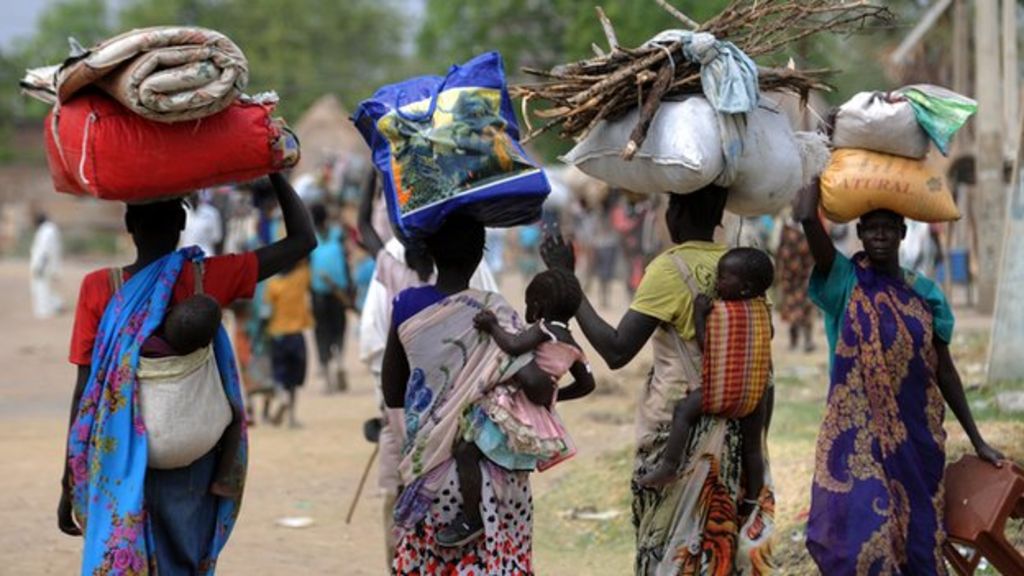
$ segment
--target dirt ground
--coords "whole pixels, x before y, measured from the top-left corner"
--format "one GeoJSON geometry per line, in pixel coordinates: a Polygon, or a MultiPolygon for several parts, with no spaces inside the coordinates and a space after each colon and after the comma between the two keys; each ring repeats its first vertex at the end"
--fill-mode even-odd
{"type": "MultiPolygon", "coordinates": [[[[259,424],[250,430],[250,468],[241,516],[220,563],[219,574],[277,575],[288,574],[384,574],[380,500],[374,467],[350,525],[343,521],[373,447],[362,438],[362,422],[376,413],[371,377],[358,360],[351,331],[345,356],[351,385],[349,393],[327,396],[313,370],[299,398],[298,413],[304,428],[293,430],[259,424]],[[313,525],[298,529],[278,526],[276,520],[287,517],[312,517],[313,525]]],[[[73,314],[42,322],[31,317],[26,262],[17,260],[0,261],[0,391],[0,461],[5,463],[0,479],[0,518],[6,519],[0,530],[0,575],[70,574],[77,571],[81,542],[58,532],[55,517],[70,396],[76,374],[66,359],[73,314]]],[[[629,418],[612,418],[599,425],[572,426],[588,418],[583,414],[617,414],[623,410],[621,396],[604,394],[563,410],[580,448],[575,466],[585,466],[606,450],[629,445],[632,433],[629,418]]],[[[109,262],[73,262],[66,265],[60,287],[72,310],[77,287],[83,274],[109,262]]],[[[535,477],[534,490],[538,498],[569,466],[535,477]]],[[[552,562],[562,564],[557,550],[546,554],[538,547],[538,573],[552,573],[552,562]]],[[[518,278],[509,278],[505,284],[509,295],[522,294],[518,278]]]]}
{"type": "MultiPolygon", "coordinates": [[[[375,487],[375,468],[350,525],[343,520],[373,447],[361,438],[362,422],[376,413],[370,375],[356,358],[354,340],[350,335],[346,358],[351,388],[346,394],[326,396],[313,371],[299,399],[299,417],[305,426],[297,431],[260,425],[252,429],[249,479],[240,520],[220,562],[219,575],[384,574],[380,499],[375,487]],[[282,528],[276,521],[286,517],[309,517],[314,523],[306,528],[282,528]]],[[[26,262],[0,261],[0,450],[0,519],[0,575],[73,574],[79,569],[80,541],[63,535],[56,528],[55,515],[69,403],[75,372],[66,360],[72,315],[39,322],[30,315],[26,262]]],[[[633,398],[649,365],[649,350],[629,367],[612,375],[595,356],[599,393],[560,409],[579,447],[579,456],[568,464],[533,477],[537,517],[535,556],[537,574],[627,574],[632,564],[627,489],[628,456],[633,437],[632,418],[633,398]],[[575,519],[582,513],[597,513],[598,520],[575,519]]],[[[778,428],[780,440],[770,445],[780,504],[780,523],[792,523],[802,509],[813,464],[813,437],[819,416],[776,411],[785,415],[778,428]]],[[[810,380],[816,383],[780,395],[777,404],[796,398],[822,404],[826,390],[824,340],[819,338],[819,353],[808,356],[777,352],[778,371],[794,381],[810,380]]],[[[74,293],[84,272],[109,262],[73,262],[65,266],[62,289],[73,308],[74,293]]],[[[1004,434],[990,440],[1002,449],[1022,444],[1024,426],[1007,423],[1004,434]]],[[[507,277],[502,288],[514,305],[521,303],[522,284],[517,277],[507,277]]],[[[625,306],[625,296],[619,291],[606,318],[619,317],[625,306]]],[[[978,317],[966,321],[975,331],[985,331],[986,320],[978,317]]],[[[983,423],[983,431],[998,430],[983,423]]]]}

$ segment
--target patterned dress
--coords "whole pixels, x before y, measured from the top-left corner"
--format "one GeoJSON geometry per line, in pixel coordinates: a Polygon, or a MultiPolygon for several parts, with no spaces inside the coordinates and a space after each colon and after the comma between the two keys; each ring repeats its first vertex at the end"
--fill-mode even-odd
{"type": "Polygon", "coordinates": [[[796,327],[810,326],[814,319],[814,304],[807,296],[807,284],[814,262],[803,231],[794,224],[788,222],[783,225],[777,257],[778,266],[777,271],[780,303],[778,308],[782,321],[796,327]]]}
{"type": "Polygon", "coordinates": [[[395,301],[393,316],[412,371],[405,396],[405,444],[399,469],[405,487],[396,504],[395,519],[399,537],[393,567],[399,575],[490,576],[523,576],[532,574],[532,498],[529,483],[529,472],[508,470],[485,459],[481,464],[483,479],[481,502],[485,530],[483,536],[461,548],[439,547],[435,534],[453,520],[462,507],[457,471],[451,452],[456,437],[464,436],[485,393],[511,375],[510,367],[515,363],[488,338],[482,338],[471,320],[480,310],[489,309],[496,313],[503,330],[518,332],[524,327],[512,309],[498,294],[469,289],[453,296],[444,296],[430,286],[405,290],[395,301]]]}
{"type": "Polygon", "coordinates": [[[943,523],[944,405],[936,377],[937,356],[932,337],[948,343],[952,333],[953,317],[945,297],[930,280],[907,273],[897,278],[876,271],[862,252],[851,260],[838,254],[828,275],[813,274],[810,287],[811,298],[824,310],[832,355],[831,380],[826,414],[819,434],[806,547],[822,572],[831,576],[890,574],[945,574],[940,548],[945,539],[943,523]]]}
{"type": "Polygon", "coordinates": [[[693,323],[693,297],[698,293],[709,293],[714,283],[717,263],[726,247],[706,242],[687,242],[663,252],[649,264],[630,309],[665,322],[653,334],[654,366],[637,403],[637,451],[634,468],[632,513],[638,543],[634,571],[637,576],[717,575],[758,575],[772,571],[770,541],[774,531],[774,503],[771,480],[766,461],[765,487],[759,495],[747,497],[759,500],[757,509],[742,526],[736,510],[742,494],[742,439],[739,420],[704,415],[693,429],[686,454],[686,465],[677,481],[660,488],[642,488],[635,481],[657,467],[663,459],[675,404],[701,385],[702,358],[693,323]]]}

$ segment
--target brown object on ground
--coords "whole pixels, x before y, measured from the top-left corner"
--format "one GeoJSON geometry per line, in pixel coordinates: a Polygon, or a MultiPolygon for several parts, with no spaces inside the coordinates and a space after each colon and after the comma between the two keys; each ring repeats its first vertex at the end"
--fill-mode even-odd
{"type": "Polygon", "coordinates": [[[966,455],[947,468],[945,479],[945,518],[948,540],[943,545],[943,553],[958,574],[969,575],[974,573],[983,557],[1003,574],[1024,574],[1024,557],[1006,539],[1004,531],[1007,518],[1024,518],[1024,470],[1007,460],[998,468],[976,456],[966,455]],[[969,559],[958,552],[953,544],[969,546],[976,551],[969,559]]]}
{"type": "MultiPolygon", "coordinates": [[[[598,16],[611,51],[605,54],[595,47],[596,57],[558,66],[548,71],[524,68],[524,72],[542,78],[541,82],[510,87],[511,96],[523,98],[524,117],[528,117],[527,104],[532,99],[548,101],[550,107],[532,113],[548,122],[535,128],[526,120],[525,142],[557,126],[562,137],[582,140],[601,119],[614,120],[640,104],[644,111],[624,155],[631,156],[644,140],[648,125],[663,97],[701,93],[700,64],[686,61],[680,43],[641,46],[635,49],[619,46],[613,25],[598,7],[598,16]],[[666,73],[669,79],[667,88],[662,86],[666,73]]],[[[695,22],[663,0],[655,0],[687,29],[713,34],[717,39],[730,41],[752,58],[776,52],[792,43],[822,32],[848,33],[872,25],[889,23],[895,18],[888,9],[862,0],[843,2],[836,0],[736,0],[714,18],[694,28],[695,22]]],[[[758,83],[762,91],[791,91],[806,99],[811,90],[828,90],[824,80],[829,70],[797,70],[790,68],[758,68],[758,83]]]]}

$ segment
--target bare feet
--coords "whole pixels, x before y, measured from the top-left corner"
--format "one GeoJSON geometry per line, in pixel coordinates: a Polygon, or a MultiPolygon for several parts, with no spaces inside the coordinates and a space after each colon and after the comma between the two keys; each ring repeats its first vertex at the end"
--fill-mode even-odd
{"type": "Polygon", "coordinates": [[[679,468],[679,462],[672,462],[665,460],[656,469],[646,474],[638,480],[638,485],[647,488],[653,488],[662,487],[673,482],[677,479],[677,471],[679,468]]]}

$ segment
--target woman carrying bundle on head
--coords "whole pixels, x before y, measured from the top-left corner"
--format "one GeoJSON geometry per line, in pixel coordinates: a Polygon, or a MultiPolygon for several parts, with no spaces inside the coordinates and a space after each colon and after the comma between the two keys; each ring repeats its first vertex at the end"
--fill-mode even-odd
{"type": "MultiPolygon", "coordinates": [[[[680,444],[678,431],[673,434],[673,415],[679,403],[701,388],[703,354],[697,339],[695,304],[714,291],[727,247],[713,242],[714,230],[720,225],[727,197],[727,190],[711,185],[688,194],[671,194],[665,219],[674,244],[648,265],[628,311],[615,327],[603,321],[585,296],[575,316],[588,340],[613,370],[628,364],[650,339],[654,349],[654,367],[638,398],[637,427],[637,450],[633,474],[633,522],[637,532],[635,574],[762,574],[770,569],[769,541],[772,534],[773,498],[768,464],[758,451],[751,451],[745,460],[741,417],[702,413],[691,427],[687,421],[686,438],[680,444]],[[746,463],[763,463],[763,478],[753,482],[744,482],[746,463]],[[672,460],[684,463],[678,471],[650,476],[672,460]],[[739,516],[742,501],[749,500],[745,522],[739,516]]],[[[541,249],[546,265],[572,273],[575,264],[571,248],[556,236],[547,237],[541,249]]],[[[757,404],[764,402],[762,431],[749,430],[748,440],[762,441],[773,399],[770,382],[764,382],[757,404]]]]}
{"type": "Polygon", "coordinates": [[[220,308],[252,295],[257,283],[304,258],[315,245],[314,229],[300,200],[280,174],[269,177],[283,214],[287,237],[250,253],[206,258],[196,246],[175,250],[186,219],[180,199],[127,206],[125,223],[138,252],[134,263],[124,267],[97,270],[83,278],[72,336],[70,361],[79,367],[71,409],[67,452],[57,524],[63,533],[84,537],[82,573],[156,573],[172,575],[212,574],[239,512],[247,461],[246,436],[239,380],[229,340],[219,324],[220,308]],[[221,410],[210,418],[215,404],[221,410]]]}
{"type": "Polygon", "coordinates": [[[975,424],[949,349],[955,319],[948,301],[933,281],[899,267],[899,246],[907,231],[903,216],[890,210],[875,210],[862,214],[855,230],[865,249],[849,258],[837,252],[818,215],[821,192],[817,178],[798,194],[793,216],[802,223],[815,263],[809,286],[810,296],[823,311],[831,355],[830,384],[826,412],[819,436],[807,538],[808,549],[822,573],[836,576],[856,573],[945,574],[941,546],[945,542],[943,484],[945,458],[944,403],[948,403],[980,457],[998,466],[1004,455],[984,442],[975,424]]]}

